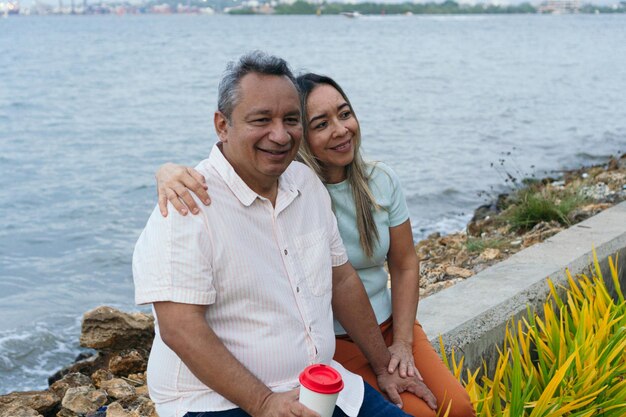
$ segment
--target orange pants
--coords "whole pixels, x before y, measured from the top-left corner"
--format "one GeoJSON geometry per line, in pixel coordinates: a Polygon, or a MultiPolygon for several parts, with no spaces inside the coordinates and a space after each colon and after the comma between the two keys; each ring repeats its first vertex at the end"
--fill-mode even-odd
{"type": "MultiPolygon", "coordinates": [[[[472,417],[476,415],[468,395],[463,387],[445,365],[428,340],[420,324],[416,321],[413,332],[413,350],[414,362],[426,385],[436,397],[440,415],[444,415],[449,403],[451,404],[449,417],[472,417]]],[[[336,350],[334,359],[350,371],[362,376],[364,380],[378,390],[377,379],[367,360],[357,345],[348,338],[340,337],[336,339],[336,350]]],[[[406,413],[416,417],[428,416],[433,417],[437,415],[422,399],[411,393],[406,392],[401,394],[403,409],[406,413]]],[[[390,346],[393,341],[393,333],[392,318],[379,325],[386,344],[390,346]]]]}

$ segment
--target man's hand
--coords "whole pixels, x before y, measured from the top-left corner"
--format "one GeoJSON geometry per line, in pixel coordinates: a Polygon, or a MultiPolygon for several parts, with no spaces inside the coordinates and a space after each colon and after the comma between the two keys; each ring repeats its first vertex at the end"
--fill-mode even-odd
{"type": "Polygon", "coordinates": [[[385,393],[391,402],[402,408],[403,404],[399,393],[410,392],[425,401],[428,406],[433,410],[437,410],[437,402],[435,397],[430,390],[417,376],[412,377],[402,378],[396,371],[393,375],[386,372],[382,372],[377,375],[378,386],[384,394],[385,393]]]}
{"type": "Polygon", "coordinates": [[[411,343],[398,341],[394,343],[388,348],[391,355],[391,358],[388,367],[388,372],[392,375],[398,368],[400,376],[404,378],[409,377],[417,376],[419,380],[424,381],[414,364],[414,360],[411,343]]]}
{"type": "Polygon", "coordinates": [[[194,215],[199,212],[198,206],[192,197],[190,191],[197,195],[206,205],[210,204],[210,199],[207,190],[205,179],[199,172],[192,168],[178,165],[171,163],[166,163],[160,167],[155,176],[157,182],[158,204],[162,215],[166,217],[168,213],[167,206],[168,199],[181,215],[186,215],[189,209],[194,215]]]}
{"type": "Polygon", "coordinates": [[[298,401],[299,389],[297,388],[290,391],[279,393],[272,393],[266,397],[262,404],[258,413],[254,413],[252,417],[292,417],[296,416],[301,417],[320,417],[320,415],[306,407],[298,401]]]}

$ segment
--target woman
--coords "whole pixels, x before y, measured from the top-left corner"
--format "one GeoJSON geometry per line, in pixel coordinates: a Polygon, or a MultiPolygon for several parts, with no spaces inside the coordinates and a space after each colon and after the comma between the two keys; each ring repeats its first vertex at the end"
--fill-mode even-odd
{"type": "MultiPolygon", "coordinates": [[[[339,85],[330,78],[314,74],[305,74],[297,78],[303,112],[303,139],[299,153],[301,160],[311,167],[325,184],[331,197],[340,233],[346,247],[349,259],[363,282],[391,356],[388,372],[394,372],[397,367],[402,377],[418,375],[434,394],[442,416],[450,408],[449,416],[462,417],[475,415],[467,393],[445,366],[430,344],[420,325],[415,321],[419,292],[419,263],[413,244],[412,231],[405,199],[395,173],[384,164],[364,162],[359,151],[361,139],[359,124],[347,97],[339,85]],[[387,261],[392,290],[387,287],[388,274],[384,267],[387,261]]],[[[160,211],[167,216],[167,199],[184,215],[187,211],[185,204],[196,214],[198,208],[186,188],[192,189],[207,204],[208,198],[202,177],[192,169],[167,163],[157,173],[160,211]]],[[[339,324],[335,322],[337,341],[335,359],[352,372],[360,374],[368,383],[377,388],[376,377],[364,356],[339,324]]],[[[402,394],[404,411],[414,416],[435,416],[436,412],[419,397],[407,392],[402,394]]]]}

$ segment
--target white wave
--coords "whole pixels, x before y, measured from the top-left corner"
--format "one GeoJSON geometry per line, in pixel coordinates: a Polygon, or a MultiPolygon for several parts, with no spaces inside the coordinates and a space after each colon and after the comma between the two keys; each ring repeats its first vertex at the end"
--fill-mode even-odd
{"type": "Polygon", "coordinates": [[[414,236],[417,241],[424,239],[431,234],[436,232],[445,235],[458,232],[464,230],[467,224],[472,219],[472,214],[454,214],[435,220],[424,220],[422,221],[418,220],[413,226],[413,232],[414,236]]]}
{"type": "Polygon", "coordinates": [[[80,321],[73,318],[61,325],[54,323],[54,319],[50,322],[38,322],[26,328],[16,329],[0,332],[0,372],[3,376],[0,380],[0,395],[13,391],[38,390],[47,388],[47,378],[65,366],[71,364],[79,353],[86,351],[77,344],[80,332],[80,321]],[[67,325],[68,321],[72,324],[67,325]]]}

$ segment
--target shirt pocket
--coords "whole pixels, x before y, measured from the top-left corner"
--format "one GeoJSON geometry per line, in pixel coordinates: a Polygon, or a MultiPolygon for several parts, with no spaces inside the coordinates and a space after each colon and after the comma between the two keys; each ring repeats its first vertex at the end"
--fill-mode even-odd
{"type": "Polygon", "coordinates": [[[298,262],[301,266],[307,286],[314,296],[323,296],[332,291],[332,268],[330,246],[325,230],[320,229],[295,238],[295,246],[298,253],[298,262]]]}

